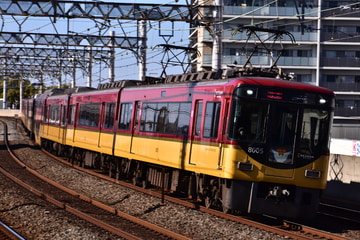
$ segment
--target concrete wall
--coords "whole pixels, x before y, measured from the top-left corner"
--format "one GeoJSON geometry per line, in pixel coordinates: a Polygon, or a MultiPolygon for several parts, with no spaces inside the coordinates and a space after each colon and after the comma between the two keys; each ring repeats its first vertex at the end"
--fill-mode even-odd
{"type": "Polygon", "coordinates": [[[337,201],[347,201],[351,203],[360,203],[360,141],[355,141],[343,139],[332,139],[331,143],[330,148],[331,155],[330,156],[328,178],[327,187],[324,192],[324,197],[334,199],[337,201]]]}
{"type": "Polygon", "coordinates": [[[0,116],[5,117],[15,117],[16,113],[19,117],[20,116],[20,112],[21,113],[19,109],[0,109],[0,116]]]}

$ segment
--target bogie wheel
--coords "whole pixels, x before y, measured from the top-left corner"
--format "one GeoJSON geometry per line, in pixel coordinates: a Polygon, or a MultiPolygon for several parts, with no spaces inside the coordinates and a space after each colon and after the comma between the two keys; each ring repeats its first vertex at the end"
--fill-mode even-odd
{"type": "Polygon", "coordinates": [[[231,211],[231,209],[227,207],[223,206],[222,205],[222,209],[225,214],[229,214],[231,211]]]}
{"type": "Polygon", "coordinates": [[[142,187],[143,189],[147,189],[149,186],[150,185],[148,181],[147,180],[143,180],[142,183],[142,187]]]}
{"type": "Polygon", "coordinates": [[[208,196],[207,196],[204,201],[204,203],[206,208],[210,208],[211,207],[213,203],[213,199],[208,196]]]}

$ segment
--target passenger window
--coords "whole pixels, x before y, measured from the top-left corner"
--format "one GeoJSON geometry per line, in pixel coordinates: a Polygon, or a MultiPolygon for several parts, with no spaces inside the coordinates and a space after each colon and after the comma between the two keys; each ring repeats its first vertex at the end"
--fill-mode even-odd
{"type": "Polygon", "coordinates": [[[155,120],[156,127],[154,128],[155,132],[160,133],[165,133],[166,128],[168,121],[169,112],[168,107],[168,103],[158,103],[155,109],[155,114],[156,122],[155,120]]]}
{"type": "Polygon", "coordinates": [[[188,133],[190,120],[191,108],[191,103],[180,103],[179,114],[178,120],[177,122],[178,130],[180,131],[179,133],[183,135],[187,135],[188,133]]]}
{"type": "Polygon", "coordinates": [[[76,106],[75,105],[71,105],[70,107],[69,105],[69,113],[68,124],[70,125],[74,125],[75,121],[76,106]]]}
{"type": "Polygon", "coordinates": [[[182,133],[178,130],[179,114],[179,108],[180,104],[178,103],[169,103],[168,106],[168,113],[167,120],[165,128],[165,132],[171,134],[175,134],[182,133]]]}
{"type": "Polygon", "coordinates": [[[65,125],[66,121],[66,116],[67,118],[66,114],[66,110],[67,110],[66,106],[62,105],[61,108],[62,109],[61,112],[61,125],[65,125]]]}
{"type": "Polygon", "coordinates": [[[220,116],[220,112],[221,102],[208,102],[206,105],[205,115],[204,130],[204,135],[202,136],[209,138],[215,138],[218,136],[218,132],[220,116]]]}
{"type": "Polygon", "coordinates": [[[84,104],[80,105],[80,109],[79,124],[80,126],[93,127],[98,127],[100,111],[100,108],[101,104],[97,103],[93,104],[84,104]]]}
{"type": "Polygon", "coordinates": [[[107,103],[106,106],[106,112],[104,128],[108,129],[112,129],[113,127],[114,119],[114,115],[115,103],[107,103]]]}
{"type": "Polygon", "coordinates": [[[157,103],[149,103],[143,104],[141,120],[141,131],[159,133],[171,134],[178,135],[182,135],[187,134],[188,129],[190,120],[191,103],[183,103],[175,102],[171,103],[163,102],[157,103]]]}
{"type": "Polygon", "coordinates": [[[60,116],[59,115],[60,111],[59,106],[57,106],[49,105],[49,115],[48,115],[49,117],[48,122],[51,123],[58,124],[60,120],[60,116]]]}
{"type": "Polygon", "coordinates": [[[157,104],[155,103],[146,103],[148,104],[143,104],[141,120],[141,131],[150,132],[155,132],[155,123],[157,104]]]}
{"type": "Polygon", "coordinates": [[[201,126],[202,115],[203,103],[201,102],[197,102],[196,105],[196,122],[194,135],[196,136],[200,136],[201,126]]]}
{"type": "Polygon", "coordinates": [[[132,111],[133,105],[132,103],[122,103],[121,106],[121,112],[120,117],[119,124],[118,128],[122,130],[130,130],[131,120],[132,111]]]}
{"type": "Polygon", "coordinates": [[[46,122],[46,124],[49,120],[49,116],[48,118],[50,110],[50,106],[49,105],[45,105],[44,110],[43,118],[43,122],[46,122]]]}

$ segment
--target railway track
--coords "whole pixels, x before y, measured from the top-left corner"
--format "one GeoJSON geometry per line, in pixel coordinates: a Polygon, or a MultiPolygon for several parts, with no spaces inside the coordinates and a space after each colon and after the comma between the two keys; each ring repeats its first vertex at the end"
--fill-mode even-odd
{"type": "Polygon", "coordinates": [[[325,232],[303,226],[289,222],[280,226],[271,226],[241,217],[227,214],[200,206],[199,204],[195,202],[183,201],[183,200],[164,195],[160,192],[155,192],[135,186],[130,183],[122,182],[108,177],[102,174],[97,173],[91,170],[78,167],[71,164],[44,151],[46,153],[53,157],[65,164],[69,165],[80,170],[104,179],[108,181],[114,182],[122,185],[128,188],[131,188],[166,200],[172,202],[183,205],[187,207],[197,209],[204,212],[239,223],[249,225],[267,231],[293,239],[315,239],[319,238],[328,239],[347,239],[342,237],[325,232]]]}
{"type": "Polygon", "coordinates": [[[150,223],[124,213],[101,203],[60,185],[44,177],[28,167],[9,150],[9,146],[7,138],[7,128],[6,123],[2,121],[4,127],[5,145],[2,144],[0,148],[0,172],[16,183],[49,202],[95,225],[126,239],[188,239],[186,237],[162,228],[150,223]]]}
{"type": "Polygon", "coordinates": [[[352,223],[360,224],[360,211],[346,207],[342,207],[327,203],[321,203],[319,207],[320,209],[321,214],[329,216],[336,218],[340,218],[344,220],[345,221],[354,222],[352,223]]]}
{"type": "Polygon", "coordinates": [[[0,223],[0,239],[3,240],[25,240],[25,238],[19,234],[9,226],[3,222],[1,220],[0,223]]]}

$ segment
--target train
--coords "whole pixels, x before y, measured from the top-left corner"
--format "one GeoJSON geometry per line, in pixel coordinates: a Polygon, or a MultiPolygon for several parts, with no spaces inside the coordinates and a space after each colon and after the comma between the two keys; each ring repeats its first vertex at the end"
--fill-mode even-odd
{"type": "Polygon", "coordinates": [[[335,95],[330,90],[309,84],[292,81],[278,74],[251,74],[240,69],[233,69],[219,74],[215,72],[203,72],[169,76],[163,81],[121,81],[101,84],[96,88],[51,89],[32,98],[23,100],[21,118],[35,142],[48,151],[63,157],[75,164],[88,168],[95,168],[116,179],[129,179],[133,184],[143,187],[161,187],[170,193],[189,198],[207,207],[214,207],[230,213],[234,211],[246,214],[265,215],[288,219],[311,218],[315,217],[321,194],[326,187],[329,155],[330,135],[334,109],[335,95]]]}

